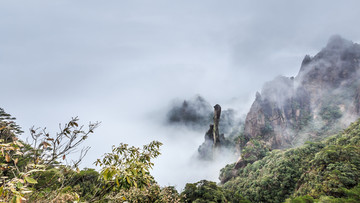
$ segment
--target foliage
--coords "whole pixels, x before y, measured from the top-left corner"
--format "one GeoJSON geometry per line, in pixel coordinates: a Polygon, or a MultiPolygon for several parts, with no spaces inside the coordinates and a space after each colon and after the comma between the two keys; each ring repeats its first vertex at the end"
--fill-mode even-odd
{"type": "Polygon", "coordinates": [[[11,117],[11,115],[6,113],[3,109],[0,108],[0,147],[1,151],[0,156],[1,165],[0,170],[1,179],[0,190],[0,201],[20,201],[25,200],[24,195],[31,192],[28,187],[32,184],[36,184],[38,182],[31,177],[32,173],[39,171],[39,166],[27,165],[23,168],[18,166],[19,160],[21,160],[24,154],[21,149],[24,147],[24,143],[17,139],[17,134],[22,132],[19,126],[14,122],[15,118],[11,117]]]}
{"type": "MultiPolygon", "coordinates": [[[[80,186],[81,182],[76,178],[78,173],[72,170],[70,166],[65,166],[61,165],[61,161],[65,159],[67,155],[74,152],[77,148],[86,138],[97,127],[99,123],[90,123],[87,131],[83,130],[83,126],[79,126],[77,122],[78,118],[74,118],[69,122],[63,126],[60,125],[60,132],[53,136],[48,133],[45,128],[38,132],[39,129],[32,128],[30,131],[32,142],[28,144],[18,139],[18,135],[22,132],[21,128],[15,122],[15,118],[0,108],[0,165],[1,180],[0,187],[0,201],[10,202],[10,200],[14,202],[20,202],[24,200],[35,202],[63,201],[68,200],[75,201],[81,199],[77,192],[81,192],[85,194],[84,189],[86,189],[85,184],[80,186]],[[82,186],[82,189],[76,190],[82,186]]],[[[85,148],[80,155],[79,160],[73,162],[75,169],[89,148],[85,148]]],[[[98,178],[98,173],[94,171],[97,176],[93,176],[86,174],[87,179],[93,177],[90,182],[97,183],[98,178]]],[[[87,182],[86,185],[92,185],[87,182]]]]}
{"type": "Polygon", "coordinates": [[[331,105],[333,106],[326,106],[322,107],[319,114],[323,120],[325,120],[331,123],[338,119],[342,117],[342,113],[339,107],[337,106],[331,105]]]}
{"type": "Polygon", "coordinates": [[[127,144],[121,143],[119,147],[112,146],[112,153],[108,153],[104,155],[103,159],[99,159],[94,163],[102,167],[101,172],[101,176],[106,182],[111,183],[111,189],[128,189],[132,187],[138,188],[143,188],[150,185],[154,178],[149,174],[149,171],[152,167],[154,165],[151,161],[152,158],[155,158],[160,155],[159,148],[163,144],[157,141],[154,141],[149,144],[143,146],[142,150],[139,148],[133,146],[131,147],[127,144]]]}
{"type": "Polygon", "coordinates": [[[290,198],[286,200],[286,203],[311,203],[315,202],[332,203],[353,203],[360,202],[360,185],[357,185],[357,186],[351,189],[343,189],[345,195],[343,197],[339,198],[338,198],[331,196],[320,196],[320,198],[319,199],[315,199],[308,195],[296,197],[294,198],[290,198]]]}
{"type": "Polygon", "coordinates": [[[263,136],[273,133],[274,131],[273,127],[268,119],[265,121],[265,125],[264,126],[260,128],[261,135],[259,136],[263,136]]]}
{"type": "Polygon", "coordinates": [[[241,152],[241,158],[247,163],[252,163],[257,160],[259,160],[266,156],[269,151],[269,149],[263,142],[253,139],[249,141],[241,152]]]}
{"type": "Polygon", "coordinates": [[[92,199],[101,189],[101,186],[103,186],[103,182],[99,178],[99,173],[93,169],[85,169],[78,172],[73,170],[67,166],[62,166],[55,168],[51,168],[47,170],[37,173],[34,177],[38,182],[38,184],[34,185],[33,189],[37,191],[36,194],[30,196],[30,200],[35,201],[41,201],[39,200],[48,201],[56,198],[58,193],[68,193],[72,196],[78,196],[79,199],[84,201],[92,199]]]}
{"type": "Polygon", "coordinates": [[[107,196],[103,199],[111,202],[122,202],[145,203],[176,203],[180,202],[179,194],[175,188],[171,186],[162,188],[158,185],[154,183],[142,189],[134,187],[129,188],[131,189],[125,190],[120,190],[120,192],[116,193],[111,193],[107,196]]]}
{"type": "MultiPolygon", "coordinates": [[[[360,120],[351,125],[348,129],[337,135],[329,138],[324,141],[315,143],[307,142],[304,146],[292,149],[284,150],[274,150],[268,153],[264,158],[237,170],[237,177],[225,183],[224,188],[235,192],[239,192],[246,198],[255,202],[282,202],[287,198],[293,198],[293,201],[305,201],[307,195],[314,199],[329,198],[347,198],[347,192],[358,185],[360,181],[360,120]]],[[[222,171],[229,171],[228,167],[222,171]]]]}
{"type": "Polygon", "coordinates": [[[233,193],[218,186],[217,186],[215,182],[204,180],[203,180],[196,183],[190,183],[186,184],[184,190],[181,194],[181,202],[193,202],[198,203],[217,202],[221,203],[222,202],[248,202],[247,200],[242,197],[239,193],[233,193]]]}
{"type": "Polygon", "coordinates": [[[231,179],[237,176],[237,170],[235,169],[236,163],[231,163],[233,164],[228,164],[223,168],[220,170],[220,174],[219,178],[222,184],[224,184],[224,183],[229,181],[231,179]]]}

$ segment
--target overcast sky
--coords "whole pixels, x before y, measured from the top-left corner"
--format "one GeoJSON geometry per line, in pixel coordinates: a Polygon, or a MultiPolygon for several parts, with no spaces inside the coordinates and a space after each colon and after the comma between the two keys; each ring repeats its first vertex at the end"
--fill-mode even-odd
{"type": "Polygon", "coordinates": [[[218,167],[210,172],[192,172],[196,167],[186,170],[189,160],[203,140],[203,133],[171,129],[163,126],[161,120],[173,98],[188,99],[199,93],[214,106],[217,102],[225,108],[232,107],[242,114],[247,112],[255,96],[255,92],[261,90],[262,84],[278,75],[295,76],[306,53],[314,56],[324,46],[331,35],[338,34],[355,42],[360,42],[359,13],[360,1],[285,1],[252,1],[186,0],[143,1],[131,0],[88,1],[2,0],[0,4],[0,33],[1,107],[16,117],[25,131],[23,138],[28,136],[27,129],[34,125],[40,127],[48,127],[51,132],[56,133],[58,123],[64,123],[74,116],[78,116],[85,125],[90,121],[102,121],[101,125],[87,143],[92,147],[82,166],[93,167],[92,163],[103,154],[110,151],[112,145],[122,142],[140,146],[156,139],[162,141],[164,145],[153,174],[161,185],[182,185],[186,182],[194,182],[204,178],[216,179],[218,167]]]}

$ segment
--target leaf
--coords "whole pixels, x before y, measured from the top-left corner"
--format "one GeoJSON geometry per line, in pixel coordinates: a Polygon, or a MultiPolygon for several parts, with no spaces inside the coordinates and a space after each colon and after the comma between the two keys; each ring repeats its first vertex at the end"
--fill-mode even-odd
{"type": "Polygon", "coordinates": [[[9,154],[7,153],[5,157],[6,162],[10,162],[11,160],[9,154]]]}
{"type": "Polygon", "coordinates": [[[19,147],[24,147],[24,146],[20,141],[16,141],[15,144],[19,147]]]}
{"type": "Polygon", "coordinates": [[[65,160],[66,156],[67,155],[63,155],[62,159],[65,160]]]}
{"type": "Polygon", "coordinates": [[[37,184],[38,182],[34,179],[30,177],[26,176],[24,177],[26,181],[27,182],[33,184],[37,184]]]}
{"type": "Polygon", "coordinates": [[[128,184],[131,184],[130,180],[128,176],[126,176],[126,181],[127,179],[128,184]]]}
{"type": "Polygon", "coordinates": [[[4,188],[3,187],[2,185],[0,188],[0,196],[2,196],[4,188]]]}
{"type": "Polygon", "coordinates": [[[16,203],[21,203],[22,201],[22,200],[21,196],[17,195],[19,196],[16,196],[16,203]]]}
{"type": "Polygon", "coordinates": [[[14,161],[15,165],[17,164],[19,159],[17,157],[14,161]]]}
{"type": "Polygon", "coordinates": [[[21,187],[22,189],[23,185],[21,182],[17,182],[16,187],[20,189],[21,187]]]}
{"type": "Polygon", "coordinates": [[[0,128],[0,130],[2,130],[6,128],[6,126],[4,126],[0,128]]]}

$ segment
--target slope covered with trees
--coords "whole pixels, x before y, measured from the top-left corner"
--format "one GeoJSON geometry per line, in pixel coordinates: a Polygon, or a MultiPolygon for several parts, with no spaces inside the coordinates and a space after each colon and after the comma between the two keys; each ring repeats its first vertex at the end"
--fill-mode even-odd
{"type": "Polygon", "coordinates": [[[267,151],[264,157],[239,169],[234,169],[234,165],[229,165],[221,170],[221,179],[227,179],[224,185],[224,189],[239,193],[253,202],[284,202],[286,199],[290,202],[312,202],[316,201],[341,202],[356,202],[360,201],[359,185],[360,177],[360,119],[345,130],[337,135],[332,136],[321,142],[308,142],[303,146],[291,149],[267,151]],[[232,176],[231,178],[226,176],[232,176]]]}

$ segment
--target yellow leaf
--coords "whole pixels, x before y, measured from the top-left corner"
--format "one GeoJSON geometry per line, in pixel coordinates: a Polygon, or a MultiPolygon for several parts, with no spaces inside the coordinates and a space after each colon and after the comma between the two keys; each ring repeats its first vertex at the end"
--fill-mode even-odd
{"type": "Polygon", "coordinates": [[[5,157],[6,162],[10,162],[11,159],[10,158],[9,154],[7,153],[5,157]]]}
{"type": "Polygon", "coordinates": [[[17,164],[19,159],[17,157],[14,161],[15,164],[17,164]]]}
{"type": "Polygon", "coordinates": [[[22,201],[21,196],[16,196],[16,203],[21,203],[22,201]]]}
{"type": "Polygon", "coordinates": [[[126,176],[126,181],[127,179],[128,184],[130,184],[130,180],[128,176],[126,176]]]}

